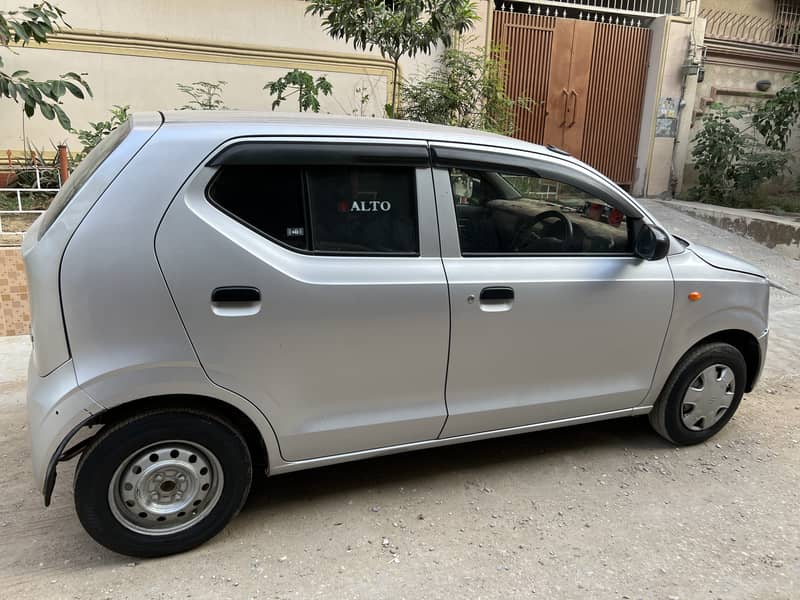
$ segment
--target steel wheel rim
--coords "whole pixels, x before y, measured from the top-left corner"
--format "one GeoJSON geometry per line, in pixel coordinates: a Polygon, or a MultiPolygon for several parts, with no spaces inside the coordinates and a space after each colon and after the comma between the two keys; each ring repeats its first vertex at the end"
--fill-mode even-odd
{"type": "Polygon", "coordinates": [[[726,414],[732,403],[736,388],[736,380],[732,369],[726,365],[719,363],[707,367],[697,374],[688,386],[681,404],[681,416],[684,426],[693,431],[704,431],[714,426],[726,414]]]}
{"type": "Polygon", "coordinates": [[[116,470],[109,485],[108,499],[112,515],[126,528],[137,533],[153,536],[169,535],[185,530],[195,525],[211,512],[220,498],[224,482],[223,471],[217,458],[206,448],[193,442],[180,440],[159,442],[136,451],[127,457],[116,470]]]}

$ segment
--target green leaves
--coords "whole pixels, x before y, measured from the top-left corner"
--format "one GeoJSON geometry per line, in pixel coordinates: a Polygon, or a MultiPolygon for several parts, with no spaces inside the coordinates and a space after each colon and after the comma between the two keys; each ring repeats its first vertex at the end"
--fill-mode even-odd
{"type": "Polygon", "coordinates": [[[756,110],[753,116],[753,122],[756,129],[763,137],[766,144],[774,149],[785,150],[793,128],[797,123],[800,116],[800,73],[794,73],[791,78],[789,84],[778,91],[773,98],[768,100],[756,110]]]}
{"type": "Polygon", "coordinates": [[[65,12],[48,1],[44,1],[31,7],[22,7],[14,11],[0,11],[0,44],[7,47],[11,41],[24,45],[32,41],[39,43],[46,43],[49,36],[57,32],[63,27],[70,28],[69,24],[63,19],[65,12]]]}
{"type": "Polygon", "coordinates": [[[370,50],[377,48],[383,57],[389,57],[395,64],[395,80],[397,73],[397,64],[402,56],[414,56],[420,53],[429,54],[439,42],[448,47],[453,43],[453,33],[465,33],[479,17],[471,0],[394,0],[387,6],[387,0],[308,0],[307,14],[322,17],[323,27],[332,38],[352,43],[356,50],[370,50]]]}
{"type": "Polygon", "coordinates": [[[271,106],[273,111],[290,96],[297,95],[299,112],[306,112],[310,110],[318,114],[320,110],[319,94],[328,95],[332,94],[332,85],[324,75],[315,80],[312,75],[305,71],[294,69],[275,81],[269,82],[262,89],[269,89],[269,94],[276,97],[271,106]],[[287,89],[292,90],[287,94],[285,93],[287,89]]]}
{"type": "Polygon", "coordinates": [[[525,98],[509,98],[505,90],[501,65],[497,58],[500,52],[491,52],[487,57],[482,48],[469,51],[451,48],[442,54],[435,69],[413,81],[405,82],[401,89],[402,108],[396,114],[404,119],[486,130],[504,134],[513,133],[515,111],[528,109],[532,103],[525,98]]]}
{"type": "MultiPolygon", "coordinates": [[[[38,81],[30,78],[28,70],[20,69],[10,74],[0,71],[0,98],[6,98],[22,105],[23,112],[29,117],[33,117],[38,109],[47,120],[57,119],[63,128],[69,130],[71,126],[70,120],[61,106],[61,99],[68,93],[77,98],[82,99],[93,94],[82,74],[71,72],[63,74],[57,79],[38,81]]],[[[32,41],[42,44],[47,43],[49,37],[64,27],[70,27],[63,18],[65,12],[47,0],[31,7],[23,7],[14,11],[0,11],[0,46],[8,50],[11,43],[26,45],[32,41]]],[[[0,57],[0,69],[4,66],[0,57]]]]}
{"type": "Polygon", "coordinates": [[[83,147],[81,151],[76,157],[76,161],[80,161],[84,157],[106,136],[129,119],[130,105],[114,105],[110,111],[111,115],[110,119],[106,121],[94,122],[89,122],[89,129],[77,130],[72,131],[78,138],[83,147]]]}
{"type": "Polygon", "coordinates": [[[175,87],[192,99],[176,110],[219,110],[226,109],[222,96],[223,89],[227,82],[219,80],[215,82],[199,81],[188,84],[177,83],[175,87]]]}
{"type": "Polygon", "coordinates": [[[764,117],[763,107],[754,110],[744,107],[730,107],[717,102],[710,105],[702,118],[702,130],[695,136],[692,152],[698,182],[689,195],[701,201],[735,206],[745,204],[762,183],[782,173],[787,167],[788,155],[774,139],[758,136],[758,120],[764,117]]]}

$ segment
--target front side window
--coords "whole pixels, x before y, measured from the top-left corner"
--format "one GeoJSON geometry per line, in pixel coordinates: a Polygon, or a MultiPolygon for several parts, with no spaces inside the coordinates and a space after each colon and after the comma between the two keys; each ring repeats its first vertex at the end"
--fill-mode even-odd
{"type": "Polygon", "coordinates": [[[627,217],[622,212],[603,201],[566,183],[530,175],[522,175],[490,171],[451,168],[449,171],[462,254],[566,253],[607,254],[627,254],[631,252],[627,217]]]}
{"type": "Polygon", "coordinates": [[[223,165],[210,186],[209,198],[218,208],[266,237],[291,248],[321,254],[416,255],[419,250],[414,169],[408,167],[331,165],[317,166],[223,165]]]}

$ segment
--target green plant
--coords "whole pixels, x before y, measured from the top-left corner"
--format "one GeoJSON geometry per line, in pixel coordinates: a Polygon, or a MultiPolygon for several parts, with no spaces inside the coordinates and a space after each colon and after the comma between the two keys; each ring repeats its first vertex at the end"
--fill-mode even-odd
{"type": "Polygon", "coordinates": [[[89,129],[75,130],[72,131],[78,138],[82,146],[81,152],[75,158],[76,163],[82,159],[111,132],[128,120],[130,113],[130,105],[114,105],[110,110],[111,116],[107,121],[89,122],[89,129]]]}
{"type": "Polygon", "coordinates": [[[368,88],[366,83],[363,82],[355,86],[354,90],[357,100],[357,105],[351,109],[351,114],[354,116],[365,116],[365,111],[370,101],[371,95],[370,96],[371,86],[368,88]]]}
{"type": "Polygon", "coordinates": [[[324,75],[314,79],[312,75],[305,71],[294,69],[278,79],[267,83],[263,89],[268,89],[271,96],[277,96],[271,106],[273,111],[285,100],[292,95],[296,95],[300,112],[305,112],[309,110],[316,113],[320,111],[319,93],[326,96],[332,94],[332,85],[324,75]]]}
{"type": "Polygon", "coordinates": [[[448,48],[453,42],[453,33],[464,34],[478,17],[472,0],[309,0],[306,12],[323,18],[323,27],[332,38],[351,42],[356,50],[371,50],[376,47],[383,57],[388,57],[393,62],[393,76],[391,102],[386,108],[391,117],[396,110],[399,81],[399,62],[402,56],[413,57],[419,53],[429,54],[439,42],[448,48]]]}
{"type": "Polygon", "coordinates": [[[766,145],[772,149],[785,150],[793,128],[797,123],[800,116],[800,73],[795,73],[791,76],[789,84],[778,91],[775,96],[762,104],[755,112],[753,116],[753,122],[756,129],[763,137],[766,145]]]}
{"type": "Polygon", "coordinates": [[[192,99],[176,110],[219,110],[226,109],[222,96],[224,87],[228,82],[219,80],[215,82],[199,81],[188,84],[177,83],[176,86],[181,92],[187,95],[192,99]]]}
{"type": "MultiPolygon", "coordinates": [[[[29,191],[36,188],[56,190],[61,187],[57,153],[53,154],[51,158],[46,158],[43,150],[29,141],[25,144],[29,148],[23,156],[13,160],[13,176],[3,187],[21,190],[19,197],[22,210],[43,210],[48,207],[54,196],[54,191],[29,191]]],[[[15,211],[19,209],[17,192],[0,192],[0,210],[15,211]]],[[[57,150],[57,146],[53,145],[53,150],[57,150]]]]}
{"type": "MultiPolygon", "coordinates": [[[[87,95],[92,96],[91,88],[83,78],[84,73],[70,72],[60,75],[58,79],[39,81],[30,78],[28,70],[17,70],[10,74],[3,71],[4,63],[0,55],[0,97],[8,98],[22,104],[25,115],[30,118],[35,114],[37,108],[46,119],[51,120],[56,118],[62,127],[68,131],[71,127],[71,122],[61,105],[61,98],[68,93],[77,98],[82,99],[87,95]]],[[[41,3],[11,11],[0,11],[0,47],[9,51],[11,42],[24,46],[33,41],[39,44],[47,43],[49,37],[64,27],[71,27],[64,19],[65,11],[46,1],[41,3]]]]}
{"type": "Polygon", "coordinates": [[[753,111],[748,108],[727,106],[716,103],[709,106],[709,110],[702,116],[702,128],[694,139],[692,154],[699,184],[690,191],[690,197],[703,201],[735,206],[746,202],[748,197],[757,191],[762,183],[782,173],[787,167],[788,153],[772,148],[756,135],[753,111]]]}
{"type": "Polygon", "coordinates": [[[487,55],[483,49],[465,50],[458,48],[449,48],[441,55],[435,68],[416,80],[404,83],[401,89],[401,106],[398,116],[405,119],[485,130],[505,134],[513,134],[515,110],[519,108],[529,109],[533,103],[528,98],[511,98],[506,94],[501,64],[497,57],[500,53],[494,52],[487,55]]]}

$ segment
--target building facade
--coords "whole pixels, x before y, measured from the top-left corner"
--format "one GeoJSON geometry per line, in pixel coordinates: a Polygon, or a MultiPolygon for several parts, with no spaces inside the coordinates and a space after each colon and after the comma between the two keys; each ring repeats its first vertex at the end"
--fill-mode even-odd
{"type": "MultiPolygon", "coordinates": [[[[636,195],[663,196],[680,192],[692,177],[686,171],[691,141],[704,107],[714,101],[739,103],[771,95],[799,67],[800,3],[796,0],[544,0],[536,1],[477,0],[480,20],[468,37],[471,44],[504,48],[510,94],[530,98],[533,108],[519,113],[517,137],[562,146],[601,169],[636,195]],[[768,91],[758,91],[756,82],[770,81],[768,91]]],[[[67,98],[64,105],[77,129],[105,118],[112,105],[129,105],[135,110],[180,108],[189,99],[175,87],[179,83],[224,81],[223,100],[232,109],[268,110],[272,101],[263,85],[296,67],[332,81],[333,95],[322,98],[322,112],[370,117],[382,115],[392,77],[391,63],[375,51],[362,53],[324,33],[319,18],[307,16],[303,0],[239,0],[234,3],[144,0],[134,3],[97,0],[60,0],[72,28],[61,33],[46,46],[22,48],[5,60],[10,71],[23,66],[40,79],[71,70],[85,72],[95,97],[85,101],[67,98]]],[[[0,150],[19,151],[29,143],[42,149],[63,141],[74,146],[76,139],[40,116],[26,120],[20,108],[7,100],[0,111],[0,150]]],[[[432,66],[436,54],[403,60],[402,76],[411,76],[432,66]]],[[[1,9],[12,9],[21,0],[0,0],[1,9]]],[[[278,110],[296,108],[290,98],[278,110]]]]}

